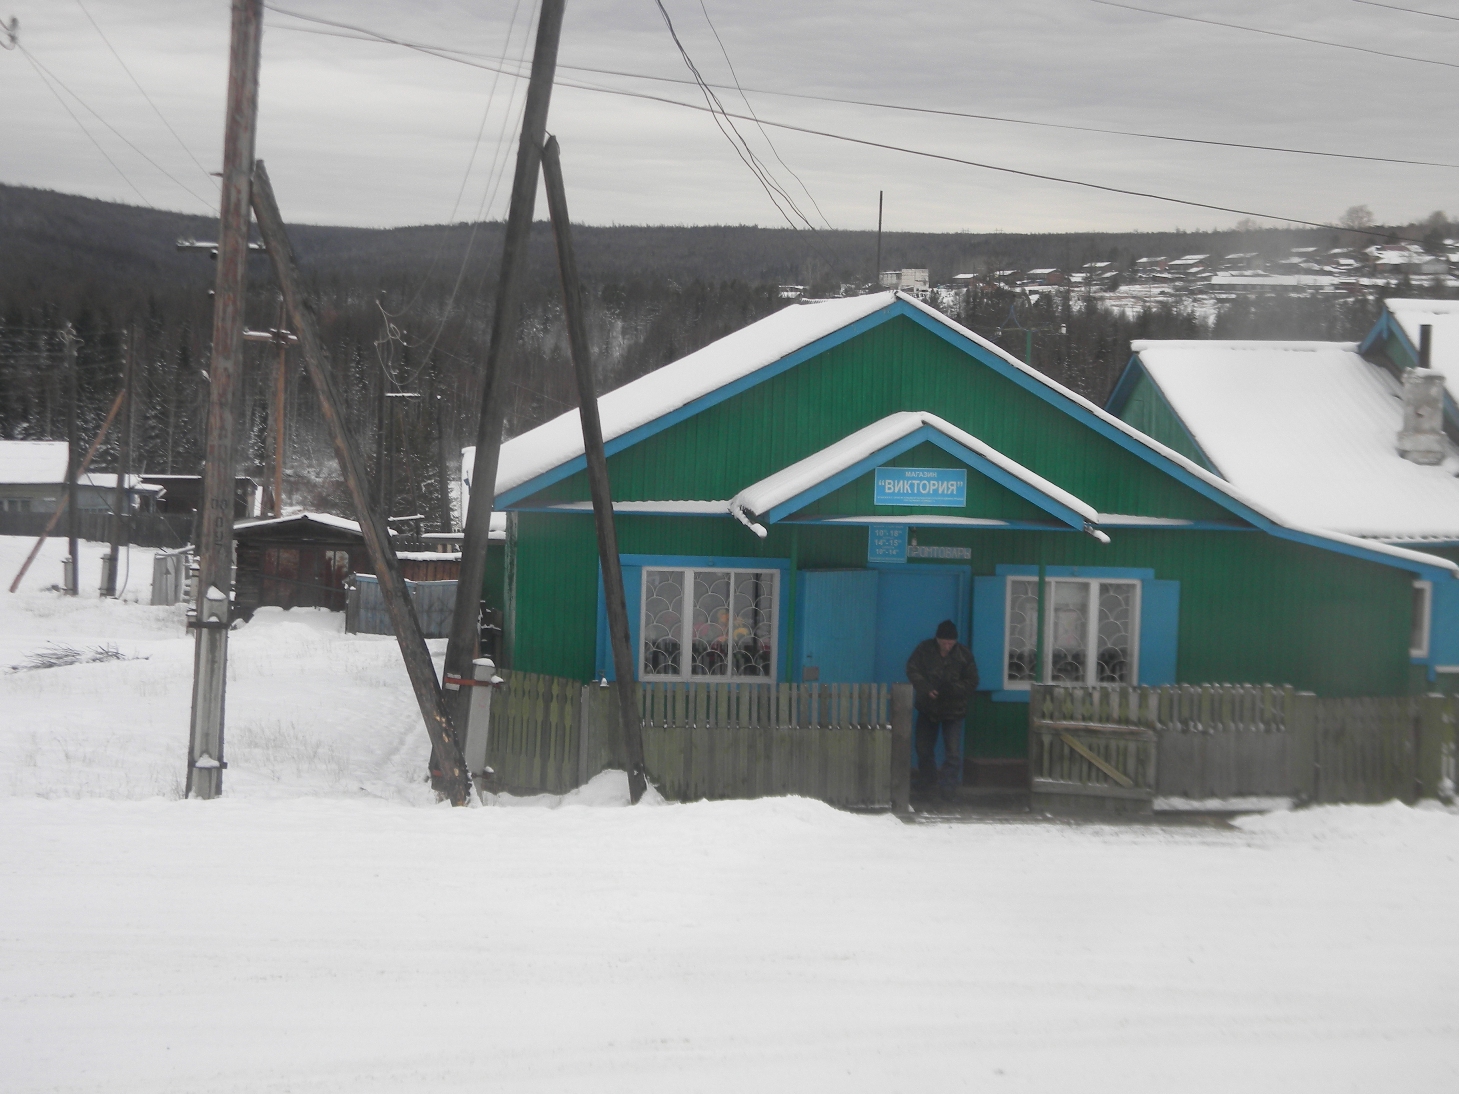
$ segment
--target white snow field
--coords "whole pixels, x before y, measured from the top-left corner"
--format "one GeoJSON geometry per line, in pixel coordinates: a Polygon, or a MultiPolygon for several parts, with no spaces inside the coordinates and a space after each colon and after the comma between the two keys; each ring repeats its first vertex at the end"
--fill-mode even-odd
{"type": "MultiPolygon", "coordinates": [[[[0,594],[0,1090],[109,1092],[644,1091],[1358,1091],[1459,1090],[1459,814],[1441,808],[1339,807],[1249,816],[1232,828],[993,821],[910,825],[796,799],[624,808],[625,779],[608,772],[579,794],[455,810],[436,804],[422,782],[426,745],[391,639],[344,636],[338,614],[267,612],[232,636],[225,798],[209,803],[179,800],[192,656],[178,610],[96,599],[99,545],[86,545],[80,600],[41,590],[58,579],[61,544],[51,544],[18,595],[0,594]],[[51,644],[114,647],[131,660],[5,672],[51,644]]],[[[0,537],[0,574],[8,584],[29,543],[0,537]]],[[[133,550],[130,595],[146,599],[150,552],[133,550]]]]}

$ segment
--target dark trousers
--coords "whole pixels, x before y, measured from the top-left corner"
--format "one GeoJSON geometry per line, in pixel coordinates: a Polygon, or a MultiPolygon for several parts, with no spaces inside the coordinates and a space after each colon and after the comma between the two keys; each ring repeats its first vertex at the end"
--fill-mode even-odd
{"type": "Polygon", "coordinates": [[[962,784],[962,741],[965,718],[938,721],[918,710],[915,728],[915,743],[918,765],[918,781],[925,790],[940,784],[943,789],[954,789],[962,784]],[[943,737],[944,759],[940,772],[935,761],[935,749],[939,734],[943,737]]]}

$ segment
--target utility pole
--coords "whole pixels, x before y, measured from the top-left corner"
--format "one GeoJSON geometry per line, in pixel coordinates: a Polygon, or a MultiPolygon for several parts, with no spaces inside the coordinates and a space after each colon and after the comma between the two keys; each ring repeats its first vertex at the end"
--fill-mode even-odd
{"type": "Polygon", "coordinates": [[[437,440],[437,455],[439,486],[439,529],[443,534],[454,531],[450,490],[449,468],[450,468],[448,439],[445,427],[445,397],[437,376],[433,386],[434,409],[437,440]]]}
{"type": "Polygon", "coordinates": [[[444,670],[445,687],[453,693],[453,718],[459,725],[467,722],[470,690],[460,686],[473,678],[473,661],[479,636],[479,614],[504,417],[502,387],[515,339],[520,287],[526,263],[528,239],[534,211],[541,152],[552,89],[565,0],[542,0],[504,241],[501,266],[494,299],[493,324],[482,379],[482,403],[478,420],[470,502],[463,520],[462,556],[455,605],[444,670]]]}
{"type": "Polygon", "coordinates": [[[641,722],[635,687],[635,659],[630,647],[629,623],[612,507],[611,487],[606,460],[594,378],[557,140],[549,136],[542,153],[543,176],[557,248],[566,322],[579,399],[579,408],[603,579],[621,727],[628,762],[631,803],[637,804],[646,788],[641,722]]]}
{"type": "Polygon", "coordinates": [[[68,542],[70,568],[66,578],[66,595],[77,596],[79,591],[78,513],[77,480],[78,476],[77,423],[78,380],[77,373],[77,338],[69,320],[64,326],[62,334],[67,391],[67,408],[66,412],[68,453],[66,477],[66,491],[68,542]]]}
{"type": "Polygon", "coordinates": [[[375,458],[373,487],[375,508],[388,515],[385,480],[385,465],[388,457],[387,434],[387,378],[382,371],[378,384],[376,406],[375,458]]]}
{"type": "Polygon", "coordinates": [[[237,404],[242,360],[252,173],[257,112],[263,0],[233,0],[213,330],[206,454],[197,540],[199,555],[198,597],[193,625],[196,629],[195,659],[187,785],[187,794],[210,800],[221,793],[224,762],[224,724],[226,668],[232,570],[237,404]]]}
{"type": "Polygon", "coordinates": [[[252,193],[254,211],[302,351],[305,370],[319,398],[321,416],[328,431],[378,578],[381,592],[433,749],[435,769],[440,772],[442,793],[455,805],[464,805],[469,799],[471,786],[429,652],[407,590],[383,515],[371,502],[363,459],[348,428],[333,386],[312,308],[303,294],[295,258],[262,160],[255,165],[252,193]]]}
{"type": "Polygon", "coordinates": [[[114,494],[112,532],[105,595],[113,598],[117,596],[120,552],[128,537],[126,531],[130,516],[131,492],[129,484],[132,419],[134,404],[135,330],[129,330],[126,339],[125,360],[122,391],[123,403],[117,471],[116,489],[114,494]]]}
{"type": "Polygon", "coordinates": [[[876,269],[873,280],[874,289],[880,289],[880,282],[882,258],[882,236],[884,191],[879,191],[878,204],[878,221],[876,251],[876,269]]]}
{"type": "Polygon", "coordinates": [[[281,514],[282,468],[283,462],[287,347],[298,343],[297,336],[285,329],[285,309],[281,298],[278,325],[275,329],[264,331],[244,330],[244,341],[265,342],[277,346],[278,352],[273,395],[271,401],[266,442],[265,467],[262,502],[260,506],[261,516],[276,517],[281,514]]]}

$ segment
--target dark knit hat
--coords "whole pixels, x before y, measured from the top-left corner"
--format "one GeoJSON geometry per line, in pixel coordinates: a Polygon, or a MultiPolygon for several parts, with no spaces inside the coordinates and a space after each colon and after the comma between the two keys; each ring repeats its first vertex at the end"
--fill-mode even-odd
{"type": "Polygon", "coordinates": [[[944,620],[937,626],[936,635],[936,639],[949,639],[956,640],[958,636],[957,628],[952,620],[944,620]]]}

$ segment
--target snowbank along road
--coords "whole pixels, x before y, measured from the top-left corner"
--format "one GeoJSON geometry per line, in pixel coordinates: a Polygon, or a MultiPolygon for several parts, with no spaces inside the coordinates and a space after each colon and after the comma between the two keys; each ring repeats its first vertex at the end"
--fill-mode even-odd
{"type": "MultiPolygon", "coordinates": [[[[849,815],[800,799],[625,808],[626,780],[611,772],[567,798],[498,799],[482,810],[437,806],[422,781],[427,747],[392,639],[344,635],[339,614],[264,611],[231,642],[226,797],[211,803],[180,801],[192,654],[179,609],[96,599],[99,544],[85,547],[81,599],[41,589],[59,575],[59,544],[49,546],[19,594],[0,599],[0,1081],[6,1092],[645,1091],[1350,1091],[1459,1089],[1459,814],[1439,808],[1343,807],[1248,817],[1232,830],[1029,823],[905,826],[890,817],[849,815]]],[[[134,551],[128,597],[146,598],[151,552],[134,551]]],[[[0,573],[13,574],[29,543],[0,538],[0,573]]]]}

